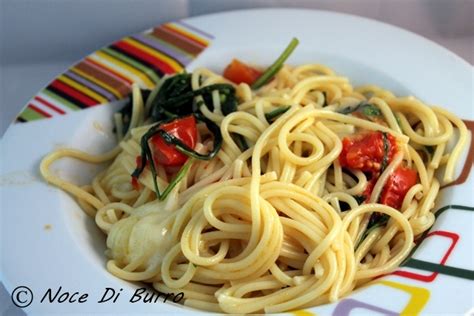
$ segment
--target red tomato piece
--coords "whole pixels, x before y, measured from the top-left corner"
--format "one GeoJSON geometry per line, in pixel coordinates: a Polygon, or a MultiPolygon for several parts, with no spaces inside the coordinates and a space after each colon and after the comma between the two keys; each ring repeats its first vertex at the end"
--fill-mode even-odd
{"type": "Polygon", "coordinates": [[[367,182],[367,185],[365,189],[363,194],[362,194],[365,198],[365,202],[368,202],[370,199],[372,192],[377,180],[376,178],[373,178],[367,182]]]}
{"type": "Polygon", "coordinates": [[[225,68],[223,75],[225,78],[237,84],[246,83],[250,85],[255,81],[261,76],[262,72],[234,58],[231,63],[225,68]]]}
{"type": "Polygon", "coordinates": [[[387,133],[387,139],[389,143],[389,151],[385,153],[383,136],[383,132],[370,132],[357,135],[353,137],[345,137],[342,142],[343,144],[343,148],[340,154],[339,159],[342,167],[346,167],[376,174],[380,171],[383,158],[385,154],[387,155],[387,164],[389,164],[394,155],[397,151],[396,139],[391,135],[387,133]]]}
{"type": "MultiPolygon", "coordinates": [[[[167,144],[160,135],[156,135],[150,139],[151,143],[153,157],[156,164],[160,164],[164,166],[179,166],[184,164],[187,160],[187,156],[176,149],[174,145],[167,144]]],[[[162,125],[161,129],[174,136],[180,140],[190,148],[194,148],[197,141],[197,129],[195,117],[191,115],[186,117],[177,119],[171,122],[162,125]]]]}
{"type": "Polygon", "coordinates": [[[417,174],[416,170],[400,166],[391,174],[386,183],[384,187],[381,195],[380,202],[385,205],[390,206],[396,209],[400,209],[404,198],[409,189],[414,186],[417,182],[417,174]]]}
{"type": "MultiPolygon", "coordinates": [[[[131,184],[133,188],[137,191],[139,191],[140,187],[140,185],[137,177],[132,176],[131,180],[131,184]]],[[[140,169],[142,165],[142,156],[140,155],[139,154],[136,158],[136,165],[138,169],[140,169]]]]}

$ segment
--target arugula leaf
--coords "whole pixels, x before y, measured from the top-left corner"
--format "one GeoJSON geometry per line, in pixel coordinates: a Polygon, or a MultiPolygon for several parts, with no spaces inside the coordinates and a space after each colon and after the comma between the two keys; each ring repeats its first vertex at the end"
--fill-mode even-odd
{"type": "MultiPolygon", "coordinates": [[[[218,90],[221,103],[222,114],[226,115],[237,110],[237,100],[234,86],[227,84],[215,84],[203,87],[196,90],[192,90],[191,79],[191,74],[185,73],[181,73],[168,78],[164,81],[158,91],[153,93],[153,100],[147,100],[150,92],[145,93],[145,103],[151,104],[151,117],[157,123],[150,128],[142,137],[140,142],[141,150],[141,164],[132,172],[132,177],[138,178],[143,171],[148,162],[150,162],[150,167],[153,178],[155,191],[157,196],[160,200],[164,200],[171,191],[185,175],[189,169],[194,159],[205,160],[210,160],[217,154],[222,145],[223,139],[218,125],[204,116],[199,109],[202,104],[206,106],[213,111],[212,92],[218,90]],[[188,116],[193,115],[197,120],[205,123],[209,131],[213,134],[214,140],[214,148],[207,154],[201,154],[186,145],[178,138],[161,129],[161,125],[172,121],[180,117],[188,116]],[[177,150],[190,157],[167,187],[162,193],[159,191],[156,179],[157,174],[156,168],[151,149],[149,144],[149,140],[158,134],[168,145],[173,145],[177,150]],[[202,100],[197,101],[196,96],[201,96],[202,100]]],[[[125,114],[131,115],[132,109],[132,101],[123,110],[125,114]]],[[[242,144],[246,145],[245,139],[242,136],[242,144]]]]}
{"type": "Polygon", "coordinates": [[[399,116],[394,114],[396,120],[399,127],[401,127],[401,122],[399,116]]]}
{"type": "Polygon", "coordinates": [[[242,151],[248,150],[249,146],[244,136],[240,134],[234,133],[233,135],[234,137],[234,139],[242,151]]]}
{"type": "Polygon", "coordinates": [[[231,93],[227,94],[221,94],[221,110],[224,116],[225,116],[233,112],[237,111],[237,101],[236,97],[234,93],[231,93]]]}
{"type": "Polygon", "coordinates": [[[374,105],[367,103],[365,103],[361,105],[361,109],[362,113],[368,117],[375,116],[381,116],[382,113],[381,112],[379,108],[374,105]]]}
{"type": "Polygon", "coordinates": [[[430,156],[434,156],[433,155],[435,151],[435,146],[424,146],[427,152],[430,156]]]}
{"type": "Polygon", "coordinates": [[[298,38],[293,38],[289,44],[286,48],[274,63],[268,68],[265,71],[250,87],[254,90],[258,89],[264,85],[282,68],[284,63],[289,57],[299,43],[298,38]]]}
{"type": "Polygon", "coordinates": [[[373,213],[370,218],[369,223],[366,230],[357,244],[358,245],[354,248],[357,249],[372,231],[379,227],[382,227],[386,225],[390,217],[388,214],[373,213]]]}
{"type": "Polygon", "coordinates": [[[354,107],[352,107],[348,106],[338,111],[339,113],[344,114],[349,114],[355,112],[360,112],[366,116],[368,117],[379,116],[382,114],[379,108],[369,103],[363,102],[361,102],[354,107]]]}
{"type": "Polygon", "coordinates": [[[327,94],[324,90],[322,93],[324,97],[324,98],[323,106],[321,107],[325,107],[328,106],[327,95],[327,94]]]}
{"type": "Polygon", "coordinates": [[[221,109],[224,115],[226,115],[237,110],[237,99],[235,95],[235,88],[229,84],[215,84],[203,87],[193,91],[191,84],[191,74],[183,73],[166,79],[156,97],[152,102],[152,106],[151,115],[154,121],[159,121],[174,116],[183,116],[191,114],[197,111],[201,103],[195,102],[195,97],[202,96],[204,104],[212,111],[213,110],[212,99],[212,92],[216,90],[219,91],[221,102],[221,109]]]}
{"type": "MultiPolygon", "coordinates": [[[[126,135],[128,131],[130,125],[133,107],[133,92],[130,92],[129,97],[128,95],[128,99],[127,103],[117,112],[122,114],[123,127],[122,130],[122,135],[126,135]]],[[[141,94],[145,104],[147,99],[151,92],[150,90],[144,89],[140,89],[141,94]]],[[[117,128],[118,127],[114,126],[113,133],[117,132],[117,128]]]]}
{"type": "Polygon", "coordinates": [[[269,123],[271,124],[273,120],[283,114],[291,108],[291,106],[282,106],[270,112],[265,114],[265,117],[268,122],[269,123]]]}
{"type": "Polygon", "coordinates": [[[354,195],[353,197],[357,202],[360,206],[366,199],[366,196],[362,195],[354,195]]]}
{"type": "Polygon", "coordinates": [[[386,132],[382,132],[383,147],[383,151],[384,151],[382,160],[381,164],[380,173],[381,173],[384,171],[388,164],[389,153],[390,147],[390,143],[386,132]]]}

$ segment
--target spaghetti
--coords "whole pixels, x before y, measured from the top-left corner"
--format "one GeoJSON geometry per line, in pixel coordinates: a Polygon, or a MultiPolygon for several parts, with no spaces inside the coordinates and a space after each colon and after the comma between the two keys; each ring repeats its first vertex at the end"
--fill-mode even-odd
{"type": "MultiPolygon", "coordinates": [[[[394,271],[413,249],[415,238],[431,227],[434,221],[433,206],[441,184],[454,180],[454,168],[467,141],[467,129],[459,118],[440,108],[430,107],[413,97],[400,98],[376,86],[353,87],[346,77],[340,76],[326,66],[309,64],[297,67],[283,66],[271,81],[254,91],[247,82],[226,75],[241,84],[236,84],[207,69],[196,69],[189,77],[192,91],[219,84],[231,85],[238,103],[236,111],[224,111],[222,91],[216,88],[207,94],[193,94],[194,105],[206,121],[218,125],[223,144],[212,158],[205,160],[189,157],[176,166],[157,162],[157,142],[152,141],[150,158],[143,160],[143,137],[155,124],[150,116],[155,98],[164,86],[159,86],[144,100],[138,87],[134,84],[129,123],[124,121],[121,112],[115,116],[120,144],[110,152],[96,156],[70,149],[60,149],[45,157],[41,164],[41,173],[46,180],[75,196],[84,210],[107,236],[108,271],[124,280],[150,282],[159,292],[184,292],[185,305],[210,311],[233,313],[279,312],[303,308],[335,301],[376,277],[394,271]],[[50,164],[63,157],[71,157],[92,163],[111,162],[89,185],[80,187],[60,179],[50,171],[50,164]],[[155,191],[165,192],[170,182],[176,182],[164,198],[158,198],[155,191]],[[131,183],[133,173],[137,183],[131,183]]],[[[175,133],[176,138],[202,156],[212,152],[217,136],[210,133],[209,124],[196,120],[197,136],[194,143],[175,133]]]]}

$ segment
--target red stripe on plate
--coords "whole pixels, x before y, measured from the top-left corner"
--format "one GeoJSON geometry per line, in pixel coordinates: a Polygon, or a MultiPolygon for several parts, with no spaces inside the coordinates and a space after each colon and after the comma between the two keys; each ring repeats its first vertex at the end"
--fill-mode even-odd
{"type": "Polygon", "coordinates": [[[99,102],[89,97],[59,81],[60,80],[54,80],[51,84],[51,86],[59,90],[77,100],[81,102],[85,105],[90,107],[99,104],[99,102]]]}
{"type": "Polygon", "coordinates": [[[36,96],[33,98],[42,104],[53,110],[58,113],[64,115],[66,112],[59,108],[42,98],[38,96],[36,96]]]}
{"type": "Polygon", "coordinates": [[[53,116],[52,115],[46,112],[32,104],[30,104],[27,106],[36,112],[44,116],[49,118],[53,116]]]}
{"type": "Polygon", "coordinates": [[[176,71],[168,64],[164,61],[157,58],[145,52],[137,47],[135,47],[125,42],[118,42],[114,44],[119,48],[130,54],[151,64],[162,71],[167,74],[175,73],[176,71]]]}

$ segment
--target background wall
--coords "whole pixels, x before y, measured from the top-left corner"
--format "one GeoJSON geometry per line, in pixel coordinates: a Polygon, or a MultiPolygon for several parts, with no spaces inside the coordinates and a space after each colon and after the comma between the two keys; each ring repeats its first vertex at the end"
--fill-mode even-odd
{"type": "Polygon", "coordinates": [[[125,36],[140,31],[169,20],[216,12],[239,9],[274,7],[296,7],[337,11],[363,16],[393,24],[412,31],[431,39],[448,48],[472,64],[474,60],[473,52],[474,32],[474,0],[277,0],[0,0],[0,135],[2,135],[9,123],[32,96],[58,74],[76,61],[106,44],[125,36]]]}

